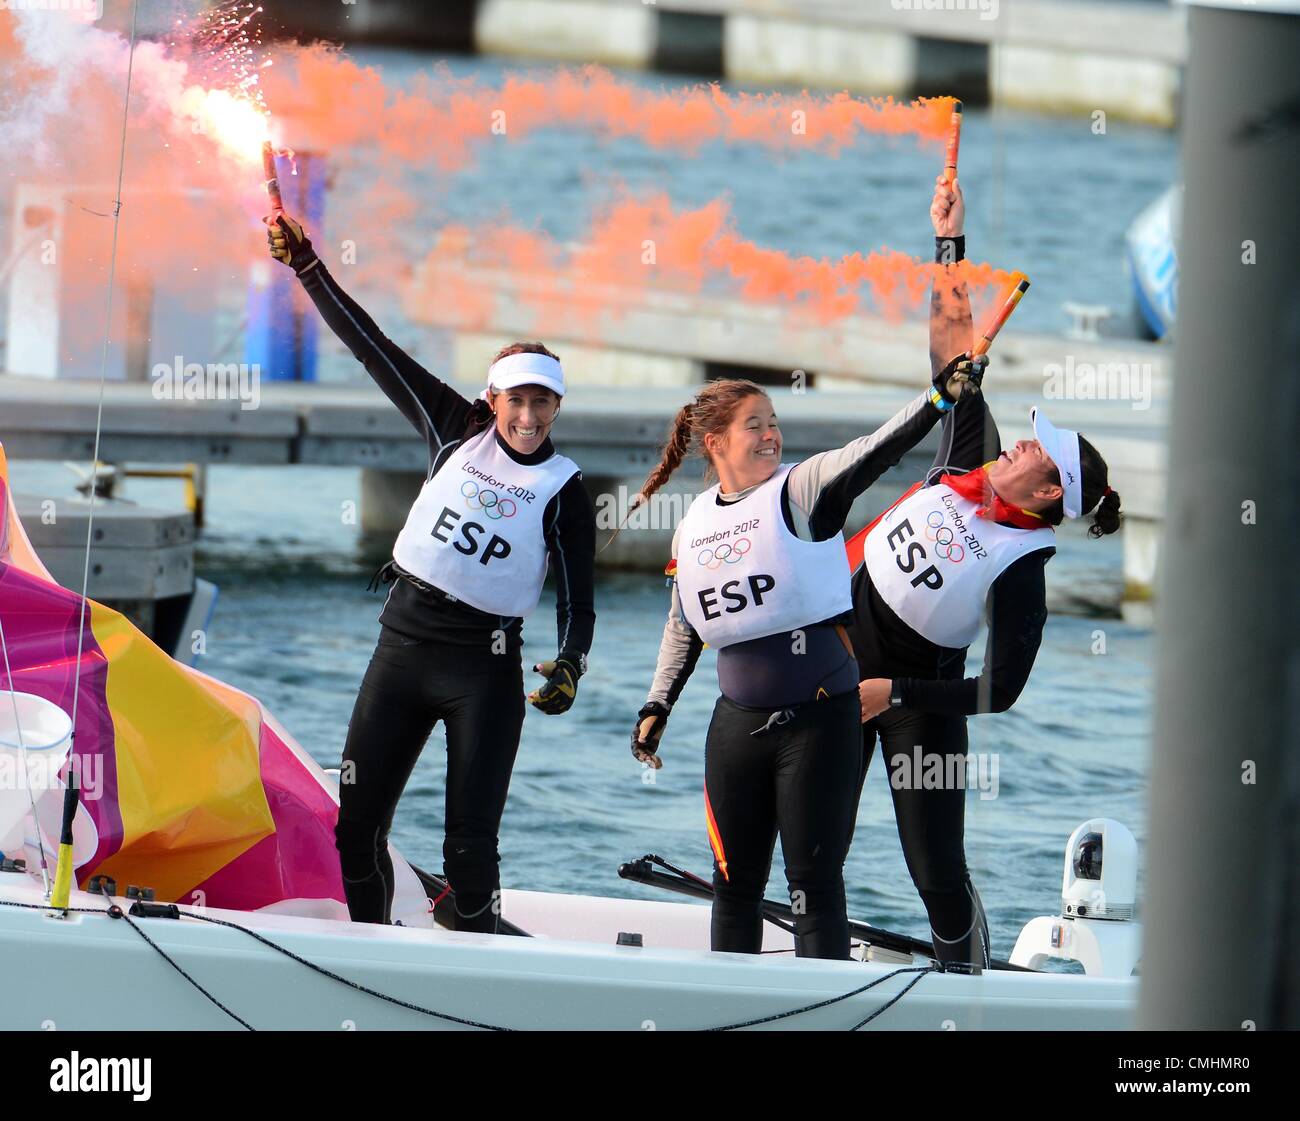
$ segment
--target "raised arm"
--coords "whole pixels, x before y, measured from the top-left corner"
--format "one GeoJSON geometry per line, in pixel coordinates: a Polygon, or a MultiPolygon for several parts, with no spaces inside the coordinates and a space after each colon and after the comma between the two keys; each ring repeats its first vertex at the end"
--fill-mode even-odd
{"type": "MultiPolygon", "coordinates": [[[[939,448],[929,476],[931,481],[943,471],[967,472],[996,457],[1000,451],[1000,438],[982,394],[965,394],[955,407],[943,417],[939,448]]],[[[973,344],[973,326],[968,292],[965,283],[956,279],[954,269],[948,268],[933,284],[929,334],[932,371],[937,372],[952,356],[969,350],[973,344]]],[[[965,258],[964,199],[958,179],[949,186],[942,175],[938,178],[930,212],[935,234],[935,260],[938,265],[953,266],[965,258]]]]}
{"type": "Polygon", "coordinates": [[[429,449],[430,465],[444,447],[460,439],[469,419],[471,403],[417,362],[380,331],[370,316],[344,292],[316,254],[300,225],[288,216],[283,216],[267,230],[271,254],[292,268],[321,315],[388,398],[424,438],[429,449]]]}
{"type": "MultiPolygon", "coordinates": [[[[811,457],[792,468],[787,484],[786,511],[792,532],[808,540],[825,540],[842,530],[854,500],[923,439],[941,416],[945,419],[939,462],[947,462],[954,436],[965,436],[967,404],[979,400],[979,395],[963,389],[954,407],[942,412],[928,394],[914,400],[881,428],[840,448],[811,457]],[[960,427],[948,419],[959,407],[963,414],[960,427]]],[[[966,284],[946,275],[933,285],[930,321],[930,353],[932,382],[936,390],[948,389],[959,357],[971,349],[973,337],[971,313],[966,284]]],[[[939,176],[930,211],[936,238],[936,263],[951,266],[964,258],[964,202],[958,181],[949,184],[939,176]]],[[[983,368],[975,376],[976,387],[983,368]]]]}
{"type": "Polygon", "coordinates": [[[787,478],[785,508],[791,531],[805,540],[825,540],[841,532],[855,499],[921,441],[933,427],[940,414],[930,400],[928,392],[919,395],[872,433],[857,438],[841,448],[819,453],[795,465],[787,478]]]}
{"type": "Polygon", "coordinates": [[[932,468],[927,474],[927,483],[933,483],[945,472],[959,474],[971,471],[997,457],[1001,450],[1000,435],[982,392],[964,395],[952,409],[943,416],[939,445],[932,468]]]}
{"type": "MultiPolygon", "coordinates": [[[[973,343],[973,326],[968,292],[965,283],[957,278],[955,269],[948,268],[932,287],[929,339],[932,374],[937,374],[953,356],[970,350],[973,343]]],[[[953,266],[965,258],[964,220],[964,200],[958,179],[949,186],[942,175],[937,178],[930,213],[935,234],[935,262],[943,266],[953,266]]]]}

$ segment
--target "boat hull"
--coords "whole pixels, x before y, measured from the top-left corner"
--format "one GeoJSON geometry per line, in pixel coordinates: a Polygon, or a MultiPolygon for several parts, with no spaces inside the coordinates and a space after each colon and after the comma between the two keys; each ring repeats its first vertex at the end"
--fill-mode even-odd
{"type": "MultiPolygon", "coordinates": [[[[872,989],[827,1006],[761,1025],[765,1028],[847,1030],[877,1011],[919,975],[883,963],[807,961],[779,951],[755,957],[682,947],[707,937],[708,908],[701,905],[523,893],[506,894],[507,911],[527,929],[527,916],[549,912],[568,934],[590,933],[593,941],[543,935],[527,938],[367,925],[263,912],[203,911],[206,915],[245,926],[322,968],[403,1001],[476,1023],[521,1030],[699,1030],[784,1014],[879,981],[872,989]],[[603,939],[615,928],[643,933],[644,947],[617,946],[603,939]]],[[[0,875],[0,962],[4,963],[0,1025],[4,1030],[210,1030],[242,1027],[185,981],[127,922],[106,916],[104,900],[75,891],[71,906],[97,910],[53,918],[42,909],[40,887],[30,876],[0,875]]],[[[199,984],[254,1028],[276,1030],[403,1030],[471,1027],[390,1003],[315,972],[238,930],[190,918],[132,920],[199,984]]],[[[1132,1027],[1137,981],[990,971],[980,976],[927,973],[901,999],[866,1026],[893,1030],[1106,1030],[1132,1027]]]]}

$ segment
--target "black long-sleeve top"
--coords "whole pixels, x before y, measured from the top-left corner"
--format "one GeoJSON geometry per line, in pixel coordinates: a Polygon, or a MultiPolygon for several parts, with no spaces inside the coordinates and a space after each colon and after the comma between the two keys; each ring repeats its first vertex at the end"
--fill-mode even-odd
{"type": "MultiPolygon", "coordinates": [[[[484,401],[470,402],[418,363],[380,331],[369,315],[346,294],[314,253],[295,250],[294,270],[326,323],[360,362],[377,385],[424,439],[428,450],[428,479],[439,470],[457,446],[492,424],[492,414],[484,401]]],[[[578,472],[573,475],[547,505],[543,517],[546,552],[556,581],[557,649],[575,660],[590,651],[595,623],[594,586],[595,512],[578,472]]],[[[406,635],[468,649],[491,650],[494,632],[504,632],[508,651],[517,651],[522,642],[522,618],[492,615],[400,577],[400,568],[380,614],[380,622],[406,635]]],[[[549,436],[531,455],[520,455],[494,432],[502,451],[520,464],[538,464],[556,453],[549,436]]]]}
{"type": "MultiPolygon", "coordinates": [[[[1039,648],[1046,619],[1045,565],[1056,550],[1043,548],[1017,559],[992,583],[987,608],[989,631],[983,667],[977,677],[964,677],[966,649],[944,648],[928,641],[903,622],[881,598],[863,564],[853,580],[854,621],[850,631],[862,678],[890,678],[897,681],[904,708],[958,715],[1005,711],[1015,703],[1029,678],[1039,648]]],[[[963,397],[943,418],[939,451],[926,479],[927,486],[945,473],[962,474],[995,459],[1002,449],[999,434],[982,393],[963,397]]],[[[969,303],[964,285],[950,285],[945,295],[937,287],[932,299],[931,361],[936,372],[954,355],[970,349],[972,337],[969,303]]],[[[957,239],[956,252],[945,259],[960,260],[964,252],[964,239],[957,239]]],[[[941,261],[945,238],[941,239],[937,257],[941,261]]]]}

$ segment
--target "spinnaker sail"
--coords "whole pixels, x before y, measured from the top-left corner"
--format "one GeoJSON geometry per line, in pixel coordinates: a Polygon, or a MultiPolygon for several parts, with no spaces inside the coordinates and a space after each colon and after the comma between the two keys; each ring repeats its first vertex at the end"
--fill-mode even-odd
{"type": "MultiPolygon", "coordinates": [[[[334,833],[338,807],[336,783],[255,697],[170,657],[121,613],[90,599],[80,664],[76,655],[81,596],[55,582],[32,547],[12,501],[7,462],[0,445],[0,612],[10,673],[0,659],[0,701],[13,690],[42,697],[70,713],[77,674],[81,678],[70,766],[78,767],[79,802],[74,829],[76,880],[82,888],[95,873],[111,876],[123,889],[129,884],[152,887],[159,901],[347,919],[334,833]]],[[[410,927],[433,925],[426,894],[411,867],[393,851],[396,885],[393,918],[410,927]]],[[[47,855],[57,848],[63,785],[36,792],[35,804],[47,855]]],[[[37,826],[30,813],[19,830],[0,838],[0,849],[7,858],[28,856],[28,867],[36,874],[37,826]]]]}

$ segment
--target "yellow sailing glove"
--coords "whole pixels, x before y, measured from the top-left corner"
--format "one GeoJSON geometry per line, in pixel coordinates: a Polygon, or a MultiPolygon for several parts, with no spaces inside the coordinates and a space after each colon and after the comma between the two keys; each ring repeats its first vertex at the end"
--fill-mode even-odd
{"type": "Polygon", "coordinates": [[[546,681],[528,696],[528,701],[545,714],[557,715],[568,711],[574,702],[579,678],[585,668],[585,658],[580,655],[575,659],[572,655],[561,654],[554,660],[534,665],[534,670],[546,676],[546,681]]]}

